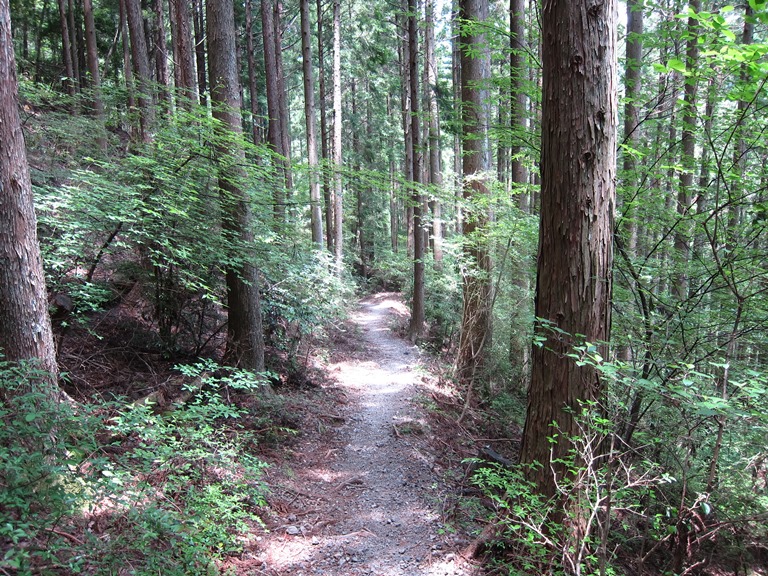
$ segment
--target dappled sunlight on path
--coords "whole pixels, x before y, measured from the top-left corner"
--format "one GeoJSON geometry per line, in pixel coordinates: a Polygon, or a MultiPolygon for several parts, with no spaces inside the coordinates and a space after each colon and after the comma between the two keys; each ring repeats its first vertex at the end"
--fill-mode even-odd
{"type": "Polygon", "coordinates": [[[393,335],[388,327],[395,314],[408,314],[397,295],[380,294],[365,299],[352,319],[357,329],[357,337],[364,350],[357,358],[345,360],[332,365],[338,384],[350,399],[345,425],[339,430],[342,441],[323,458],[316,454],[307,456],[311,466],[296,472],[307,500],[315,502],[313,508],[290,515],[263,544],[260,569],[248,573],[257,574],[305,576],[318,574],[332,576],[464,576],[472,573],[456,551],[462,540],[449,534],[441,520],[440,509],[442,481],[433,471],[433,459],[424,438],[429,431],[422,409],[414,400],[421,375],[418,350],[393,335]]]}

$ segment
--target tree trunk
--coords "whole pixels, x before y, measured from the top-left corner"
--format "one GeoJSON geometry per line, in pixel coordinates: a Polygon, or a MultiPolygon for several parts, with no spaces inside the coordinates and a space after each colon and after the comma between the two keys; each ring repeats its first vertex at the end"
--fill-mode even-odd
{"type": "MultiPolygon", "coordinates": [[[[427,97],[429,116],[428,138],[429,142],[429,182],[435,190],[440,190],[442,186],[441,153],[440,138],[439,113],[436,91],[437,87],[437,65],[435,55],[435,42],[434,19],[435,4],[434,0],[428,0],[426,6],[425,52],[426,82],[425,90],[427,97]]],[[[438,198],[434,197],[428,202],[432,213],[432,247],[435,269],[441,269],[443,260],[442,237],[441,203],[438,198]]]]}
{"type": "MultiPolygon", "coordinates": [[[[32,360],[50,377],[42,379],[47,383],[46,392],[56,400],[62,397],[56,384],[57,368],[50,319],[48,312],[46,286],[37,237],[37,226],[28,164],[19,114],[17,80],[8,0],[0,0],[0,352],[6,361],[16,362],[32,360]]],[[[0,384],[0,399],[10,392],[0,384]]]]}
{"type": "Polygon", "coordinates": [[[141,0],[125,0],[126,15],[131,41],[131,51],[134,69],[138,82],[139,131],[142,139],[145,143],[151,140],[155,117],[152,94],[152,80],[141,5],[141,0]]]}
{"type": "Polygon", "coordinates": [[[461,95],[462,117],[463,173],[464,177],[463,192],[465,203],[462,232],[464,238],[463,305],[460,340],[455,369],[458,378],[470,387],[485,365],[486,350],[490,349],[491,333],[491,265],[487,233],[488,217],[487,198],[489,194],[486,179],[491,168],[490,147],[488,134],[489,108],[490,55],[483,26],[488,17],[488,0],[460,0],[460,18],[466,28],[462,32],[461,68],[462,74],[461,95]]]}
{"type": "Polygon", "coordinates": [[[248,81],[251,119],[252,142],[256,145],[262,144],[259,115],[258,94],[256,76],[256,63],[254,55],[253,24],[253,17],[252,0],[246,0],[246,42],[248,73],[248,81]]]}
{"type": "MultiPolygon", "coordinates": [[[[696,101],[698,80],[694,77],[685,80],[684,90],[682,126],[682,144],[681,167],[677,200],[678,221],[674,233],[674,245],[676,260],[679,268],[672,286],[672,295],[680,301],[688,297],[688,266],[690,258],[690,227],[688,220],[695,169],[696,128],[697,116],[696,101]]],[[[688,37],[686,51],[686,69],[695,70],[698,63],[698,35],[699,25],[697,16],[690,16],[688,20],[688,37]]],[[[688,7],[698,15],[701,9],[701,0],[691,0],[688,7]]]]}
{"type": "Polygon", "coordinates": [[[48,21],[49,0],[43,0],[40,19],[40,23],[37,28],[35,43],[35,65],[34,82],[40,82],[40,68],[42,63],[41,58],[42,48],[43,30],[44,26],[48,21]]]}
{"type": "Polygon", "coordinates": [[[127,0],[119,0],[119,23],[122,37],[123,53],[123,69],[127,99],[127,105],[130,112],[133,113],[136,107],[135,94],[133,78],[133,72],[131,62],[130,51],[129,34],[127,25],[126,10],[125,4],[127,0]]]}
{"type": "Polygon", "coordinates": [[[58,0],[59,13],[62,36],[62,54],[65,72],[65,77],[63,80],[64,87],[69,97],[74,96],[75,92],[75,78],[72,59],[72,54],[70,42],[70,36],[67,15],[66,0],[58,0]]]}
{"type": "MultiPolygon", "coordinates": [[[[529,476],[544,497],[557,495],[556,481],[565,478],[567,466],[557,461],[568,458],[572,445],[567,439],[580,434],[574,416],[581,412],[580,401],[601,400],[602,385],[597,372],[588,365],[580,367],[569,356],[578,334],[596,346],[603,357],[607,357],[604,344],[610,336],[616,149],[616,1],[610,0],[587,9],[586,4],[562,0],[552,0],[543,6],[543,79],[541,169],[541,207],[535,316],[543,322],[537,328],[544,341],[533,348],[531,382],[520,459],[523,464],[540,463],[540,467],[527,468],[529,476]],[[550,426],[557,422],[559,433],[550,426]],[[556,434],[555,444],[548,440],[556,434]]],[[[583,538],[577,517],[574,538],[583,538]]]]}
{"type": "MultiPolygon", "coordinates": [[[[206,0],[206,11],[211,98],[214,108],[213,115],[221,124],[220,129],[233,133],[238,137],[242,136],[240,85],[236,54],[236,37],[233,4],[232,0],[206,0]]],[[[226,271],[228,321],[227,360],[240,367],[258,372],[264,370],[264,347],[258,276],[258,272],[250,261],[250,255],[238,255],[237,259],[241,264],[229,266],[226,271]]],[[[220,189],[224,228],[240,241],[242,246],[248,246],[252,243],[251,220],[251,209],[247,194],[242,188],[244,175],[240,167],[245,160],[244,148],[232,145],[238,140],[224,137],[223,143],[215,148],[220,168],[224,173],[219,175],[218,184],[220,189]]]]}
{"type": "Polygon", "coordinates": [[[336,272],[340,277],[343,269],[343,190],[341,170],[342,166],[342,109],[341,86],[341,33],[340,0],[333,0],[333,153],[334,175],[334,256],[336,272]]]}
{"type": "Polygon", "coordinates": [[[628,250],[630,255],[636,253],[638,230],[636,217],[635,196],[638,181],[636,156],[634,152],[640,140],[640,124],[638,114],[638,101],[640,97],[642,85],[642,53],[643,47],[642,36],[644,27],[643,12],[643,0],[628,0],[626,5],[627,21],[625,79],[624,130],[623,141],[627,148],[623,151],[623,185],[628,194],[626,200],[630,205],[624,207],[624,216],[628,250]]]}
{"type": "Polygon", "coordinates": [[[305,105],[305,115],[310,187],[310,208],[312,240],[320,250],[323,246],[323,235],[319,175],[315,123],[314,81],[312,69],[309,0],[300,0],[303,73],[305,105]]]}
{"type": "Polygon", "coordinates": [[[155,65],[155,78],[158,91],[158,103],[165,113],[170,112],[170,101],[169,88],[170,82],[165,25],[165,18],[163,6],[165,0],[153,0],[154,22],[153,36],[154,46],[153,53],[155,65]]]}
{"type": "Polygon", "coordinates": [[[73,68],[73,76],[75,92],[79,92],[81,85],[80,62],[79,56],[80,52],[78,38],[79,38],[78,29],[77,17],[74,0],[68,0],[68,9],[70,41],[71,57],[73,68]]]}
{"type": "Polygon", "coordinates": [[[273,37],[275,44],[274,54],[275,58],[275,69],[277,81],[277,88],[279,131],[279,135],[281,139],[281,147],[283,158],[283,168],[285,184],[286,201],[291,197],[293,186],[291,163],[290,128],[290,113],[288,107],[288,98],[285,85],[285,77],[282,53],[282,29],[281,24],[282,0],[274,0],[273,15],[274,33],[273,37]]]}
{"type": "Polygon", "coordinates": [[[83,0],[83,7],[87,61],[91,83],[92,103],[93,113],[98,125],[99,133],[95,139],[101,150],[106,152],[107,144],[106,137],[103,132],[104,128],[104,106],[101,91],[101,79],[99,67],[98,52],[93,11],[92,0],[83,0]]]}
{"type": "Polygon", "coordinates": [[[190,14],[188,0],[170,0],[173,38],[175,58],[175,80],[178,97],[182,99],[182,106],[189,107],[196,103],[198,98],[197,85],[197,79],[195,69],[192,30],[190,24],[190,14]]]}
{"type": "Polygon", "coordinates": [[[513,134],[513,142],[510,148],[510,164],[511,180],[518,193],[518,206],[524,213],[529,210],[528,194],[526,186],[528,182],[528,172],[523,157],[525,148],[522,144],[524,135],[528,130],[526,119],[527,102],[526,89],[526,58],[525,53],[527,44],[525,38],[525,0],[510,0],[510,47],[511,51],[510,60],[511,88],[510,102],[511,106],[510,122],[513,134]]]}
{"type": "Polygon", "coordinates": [[[206,65],[206,55],[204,38],[205,22],[205,12],[203,8],[202,0],[194,0],[193,26],[194,30],[195,54],[199,101],[201,105],[207,105],[207,90],[208,92],[206,65]]]}
{"type": "Polygon", "coordinates": [[[273,162],[278,166],[278,170],[282,175],[281,181],[274,187],[273,194],[275,224],[279,226],[285,222],[286,217],[285,208],[286,195],[285,152],[283,148],[283,139],[280,133],[282,124],[280,118],[280,94],[278,78],[274,17],[271,0],[261,0],[262,33],[263,37],[265,69],[267,102],[268,106],[268,127],[267,136],[268,144],[278,157],[273,158],[273,162]]]}
{"type": "Polygon", "coordinates": [[[425,245],[422,225],[423,209],[423,200],[421,190],[421,184],[423,165],[423,152],[421,146],[418,79],[418,11],[417,0],[408,0],[408,34],[409,56],[408,60],[411,134],[413,145],[413,187],[410,200],[413,207],[413,289],[410,321],[408,334],[410,342],[415,342],[421,335],[424,329],[425,315],[425,245]]]}
{"type": "Polygon", "coordinates": [[[323,31],[324,16],[322,9],[322,0],[316,0],[317,18],[318,54],[320,119],[321,137],[321,154],[323,163],[322,178],[326,240],[326,245],[329,252],[334,253],[333,207],[332,196],[327,167],[330,159],[329,149],[329,139],[327,121],[325,58],[325,49],[323,31]]]}
{"type": "MultiPolygon", "coordinates": [[[[461,126],[461,43],[460,32],[461,26],[459,18],[458,0],[454,0],[454,11],[452,15],[452,38],[451,45],[452,76],[454,115],[454,120],[457,126],[461,126]]],[[[462,189],[462,142],[460,130],[456,129],[454,133],[453,142],[453,166],[455,178],[455,209],[456,219],[455,223],[457,234],[461,231],[463,226],[462,189]]]]}
{"type": "MultiPolygon", "coordinates": [[[[414,153],[411,118],[410,73],[410,52],[408,28],[408,20],[398,14],[397,30],[404,30],[402,42],[399,43],[399,57],[401,74],[401,103],[404,146],[404,176],[407,183],[413,182],[414,153]]],[[[408,257],[413,257],[413,241],[414,237],[413,224],[413,207],[409,200],[405,203],[406,239],[406,249],[408,257]]],[[[407,0],[403,0],[403,14],[407,14],[408,10],[407,0]]]]}

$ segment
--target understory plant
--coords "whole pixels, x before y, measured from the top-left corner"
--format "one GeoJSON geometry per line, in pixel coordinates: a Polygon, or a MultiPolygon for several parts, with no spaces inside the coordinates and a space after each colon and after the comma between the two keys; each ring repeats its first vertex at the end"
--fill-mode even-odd
{"type": "Polygon", "coordinates": [[[251,453],[256,439],[246,427],[249,408],[235,404],[230,396],[248,394],[264,384],[261,376],[235,371],[214,378],[201,366],[185,368],[191,399],[160,415],[151,403],[82,405],[72,406],[54,401],[36,386],[30,369],[4,363],[0,365],[0,384],[8,400],[0,410],[0,509],[0,570],[8,574],[110,574],[129,566],[132,574],[188,575],[217,573],[216,560],[241,549],[243,536],[260,523],[258,510],[264,503],[265,488],[260,479],[264,464],[251,453]]]}

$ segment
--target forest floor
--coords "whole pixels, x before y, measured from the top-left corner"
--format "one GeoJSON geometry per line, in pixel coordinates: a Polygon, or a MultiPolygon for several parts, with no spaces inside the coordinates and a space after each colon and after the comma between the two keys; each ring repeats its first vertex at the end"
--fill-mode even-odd
{"type": "Polygon", "coordinates": [[[344,338],[336,338],[335,348],[324,367],[335,381],[321,393],[312,389],[305,400],[304,428],[299,439],[288,449],[280,447],[265,479],[270,488],[270,513],[264,518],[267,530],[256,530],[246,541],[244,554],[228,561],[226,567],[239,575],[298,576],[468,576],[477,570],[460,555],[472,538],[464,531],[471,528],[453,521],[449,508],[456,499],[456,483],[435,448],[435,423],[425,405],[441,391],[438,379],[425,369],[418,350],[397,336],[392,327],[409,313],[397,294],[386,293],[365,297],[351,317],[344,338]],[[314,422],[315,430],[305,429],[308,421],[314,422]]]}

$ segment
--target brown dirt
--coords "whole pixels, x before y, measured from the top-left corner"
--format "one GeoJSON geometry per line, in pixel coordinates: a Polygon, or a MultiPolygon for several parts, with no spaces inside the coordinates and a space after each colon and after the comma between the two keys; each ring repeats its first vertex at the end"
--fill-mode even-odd
{"type": "Polygon", "coordinates": [[[430,421],[420,399],[430,397],[439,387],[438,380],[424,369],[418,350],[393,334],[390,325],[408,314],[397,294],[378,294],[364,299],[352,317],[340,348],[327,366],[336,381],[329,389],[309,392],[304,401],[304,432],[291,449],[275,454],[275,462],[265,478],[271,489],[268,531],[256,530],[247,540],[244,553],[237,559],[230,559],[226,566],[238,575],[301,576],[469,576],[476,571],[459,553],[470,539],[446,521],[447,503],[455,500],[431,443],[430,421]],[[307,430],[307,421],[314,423],[314,429],[307,430]]]}

